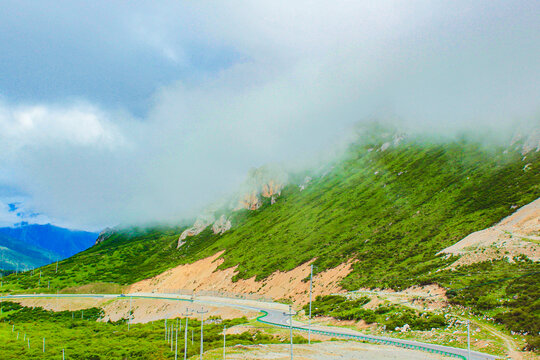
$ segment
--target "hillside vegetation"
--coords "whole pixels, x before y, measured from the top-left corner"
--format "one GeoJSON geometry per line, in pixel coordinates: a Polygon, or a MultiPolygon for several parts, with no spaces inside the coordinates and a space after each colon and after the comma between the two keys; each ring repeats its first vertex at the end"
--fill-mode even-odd
{"type": "MultiPolygon", "coordinates": [[[[453,260],[435,255],[441,250],[475,231],[486,228],[540,196],[540,171],[539,152],[530,152],[525,160],[518,151],[507,151],[502,147],[485,147],[466,139],[446,143],[409,140],[381,151],[382,138],[374,137],[373,141],[363,141],[352,145],[344,158],[331,166],[325,175],[316,177],[304,192],[293,184],[286,186],[276,204],[271,205],[267,199],[257,211],[240,210],[232,214],[233,229],[222,235],[214,235],[209,228],[196,236],[187,238],[186,244],[177,252],[176,241],[184,227],[140,229],[131,229],[117,232],[107,240],[59,263],[60,272],[50,279],[55,288],[104,281],[128,284],[157,274],[178,264],[192,262],[225,249],[223,268],[238,265],[238,278],[264,278],[276,270],[287,271],[315,257],[316,273],[352,258],[359,259],[352,272],[343,282],[344,288],[355,289],[362,286],[400,288],[415,284],[429,273],[450,264],[453,260]]],[[[36,287],[28,274],[17,280],[22,288],[36,287]]],[[[45,274],[55,273],[55,263],[43,268],[45,274]]]]}
{"type": "MultiPolygon", "coordinates": [[[[97,322],[102,316],[102,308],[89,308],[85,310],[53,312],[39,307],[33,308],[25,307],[9,302],[0,302],[0,306],[3,310],[0,316],[0,340],[2,344],[2,359],[60,359],[64,348],[66,359],[175,359],[174,352],[164,336],[164,320],[142,324],[132,324],[128,332],[126,318],[116,322],[97,322]],[[45,352],[43,352],[43,338],[45,338],[45,352]]],[[[245,318],[230,319],[218,324],[204,324],[204,347],[205,351],[222,346],[223,342],[222,330],[224,326],[231,327],[246,322],[245,318]]],[[[253,334],[246,332],[227,336],[227,345],[232,346],[239,344],[249,345],[251,344],[278,343],[285,340],[259,332],[253,334]]],[[[187,355],[191,357],[199,353],[200,331],[200,321],[189,319],[187,355]],[[190,338],[193,331],[193,344],[190,338]]],[[[178,333],[178,356],[183,359],[185,319],[169,319],[168,325],[181,323],[182,327],[178,333]]]]}
{"type": "MultiPolygon", "coordinates": [[[[44,268],[44,273],[54,289],[97,282],[112,282],[127,284],[155,275],[178,264],[192,262],[224,250],[222,268],[238,266],[237,278],[263,278],[277,270],[286,271],[315,258],[316,273],[350,259],[358,259],[351,272],[342,282],[342,286],[351,290],[362,287],[399,289],[418,284],[438,283],[456,291],[450,301],[487,312],[506,324],[510,329],[517,328],[515,316],[501,314],[502,310],[532,312],[527,323],[537,323],[538,297],[527,305],[519,299],[536,296],[534,282],[538,280],[539,265],[524,258],[510,264],[506,259],[461,267],[456,270],[446,269],[456,259],[435,255],[441,250],[453,244],[471,233],[491,226],[520,207],[540,197],[540,153],[532,151],[522,156],[519,143],[512,146],[485,146],[467,138],[443,142],[412,138],[390,146],[392,139],[376,133],[350,146],[345,156],[317,174],[310,174],[314,179],[303,192],[297,185],[306,174],[297,175],[283,190],[273,206],[267,198],[257,211],[242,210],[232,213],[232,229],[221,235],[214,235],[209,227],[197,236],[189,237],[180,249],[176,251],[176,242],[184,227],[170,228],[134,229],[118,232],[100,244],[61,262],[57,274],[53,265],[44,268]]],[[[38,279],[28,274],[8,277],[6,288],[17,291],[36,287],[38,279]]]]}

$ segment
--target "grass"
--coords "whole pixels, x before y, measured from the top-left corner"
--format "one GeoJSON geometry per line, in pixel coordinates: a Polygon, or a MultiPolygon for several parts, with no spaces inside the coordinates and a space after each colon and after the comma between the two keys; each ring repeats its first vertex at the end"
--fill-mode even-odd
{"type": "MultiPolygon", "coordinates": [[[[492,328],[497,326],[491,322],[487,321],[480,316],[464,312],[461,307],[448,307],[443,310],[427,311],[414,311],[404,305],[399,305],[387,303],[371,311],[357,307],[353,307],[358,313],[373,314],[374,318],[367,321],[371,323],[369,327],[358,327],[358,323],[343,320],[352,320],[349,316],[341,317],[338,310],[337,315],[332,307],[327,307],[331,299],[326,297],[318,300],[314,304],[320,305],[322,299],[322,306],[314,317],[313,322],[315,324],[339,327],[350,329],[373,335],[420,341],[436,344],[461,348],[466,348],[467,342],[465,319],[471,319],[471,346],[473,350],[479,351],[501,356],[506,352],[505,345],[503,341],[485,328],[488,326],[492,328]],[[394,328],[395,324],[402,328],[405,323],[412,325],[410,330],[403,332],[394,328]],[[430,318],[441,320],[431,323],[430,318]],[[332,317],[336,320],[328,320],[328,316],[332,317]]],[[[342,296],[342,302],[352,304],[354,301],[348,301],[342,296]]],[[[353,320],[366,320],[366,318],[354,318],[353,320]]]]}
{"type": "MultiPolygon", "coordinates": [[[[34,308],[23,307],[15,303],[0,302],[3,312],[0,316],[0,341],[2,345],[2,359],[59,359],[64,348],[67,359],[174,359],[174,354],[164,336],[164,320],[143,324],[132,324],[128,332],[125,320],[105,323],[96,321],[102,316],[102,309],[92,308],[76,311],[51,312],[38,307],[34,308]],[[46,350],[43,354],[43,338],[45,338],[46,350]],[[30,337],[30,349],[25,339],[30,337]],[[84,318],[80,317],[84,311],[84,318]]],[[[245,317],[231,320],[224,320],[222,324],[205,324],[204,329],[204,346],[206,350],[221,347],[223,326],[231,327],[246,322],[245,317]]],[[[227,336],[227,343],[231,345],[240,344],[279,343],[281,339],[259,332],[245,332],[241,334],[227,336]]],[[[199,353],[200,331],[200,321],[189,319],[189,328],[194,330],[194,345],[188,339],[188,357],[199,353]]],[[[179,332],[178,350],[181,355],[184,350],[183,332],[179,332]]],[[[169,324],[176,323],[175,319],[169,319],[169,324]]],[[[179,319],[183,324],[185,319],[179,319]]]]}
{"type": "Polygon", "coordinates": [[[38,292],[55,292],[59,289],[71,288],[75,289],[84,285],[95,284],[113,283],[117,285],[126,285],[160,273],[175,265],[184,261],[183,257],[176,251],[176,242],[183,229],[182,227],[156,227],[141,229],[135,228],[116,233],[107,240],[67,259],[59,262],[57,273],[55,263],[43,267],[33,272],[29,271],[9,276],[4,279],[5,286],[0,291],[23,292],[30,290],[38,292]]]}
{"type": "MultiPolygon", "coordinates": [[[[233,228],[222,235],[214,235],[209,227],[198,236],[190,237],[180,250],[176,250],[176,242],[184,227],[133,228],[117,232],[106,241],[60,263],[58,274],[53,265],[44,267],[40,287],[38,276],[28,273],[6,276],[2,291],[19,292],[50,291],[99,282],[114,282],[122,286],[156,275],[176,265],[193,262],[224,250],[222,268],[237,266],[238,272],[235,279],[255,277],[259,281],[277,270],[287,271],[315,258],[316,273],[335,266],[349,259],[358,259],[353,266],[353,270],[340,284],[347,289],[354,290],[362,287],[403,289],[409,286],[437,283],[449,289],[480,289],[489,296],[483,296],[473,290],[462,290],[450,300],[493,316],[508,309],[518,315],[497,317],[509,330],[522,325],[517,318],[533,309],[524,303],[507,300],[527,296],[536,285],[521,280],[481,285],[487,279],[501,279],[513,274],[536,271],[539,265],[525,260],[508,265],[503,260],[462,268],[456,272],[444,269],[456,259],[436,255],[439,251],[455,243],[471,233],[491,226],[521,207],[540,197],[540,153],[530,152],[525,160],[518,150],[500,146],[486,146],[465,137],[446,142],[427,138],[412,138],[380,152],[381,143],[390,140],[380,133],[375,132],[350,146],[344,157],[317,173],[295,174],[273,206],[267,198],[258,211],[243,210],[232,213],[233,228]],[[297,185],[306,174],[314,179],[304,191],[300,191],[297,185]],[[494,296],[502,296],[503,302],[493,303],[494,296]],[[44,286],[50,279],[51,289],[44,286]],[[523,164],[531,164],[526,171],[523,164]]],[[[538,322],[538,312],[533,312],[527,323],[538,322]]]]}
{"type": "MultiPolygon", "coordinates": [[[[362,320],[369,324],[376,323],[381,325],[388,329],[393,330],[409,325],[411,330],[427,330],[446,327],[448,323],[444,316],[438,315],[428,312],[420,312],[401,305],[380,305],[374,310],[363,308],[363,305],[369,302],[370,298],[364,297],[353,300],[348,300],[342,296],[332,295],[326,296],[318,296],[312,304],[312,316],[330,316],[339,320],[353,320],[358,321],[362,320]]],[[[308,305],[305,305],[304,312],[309,311],[308,305]]]]}

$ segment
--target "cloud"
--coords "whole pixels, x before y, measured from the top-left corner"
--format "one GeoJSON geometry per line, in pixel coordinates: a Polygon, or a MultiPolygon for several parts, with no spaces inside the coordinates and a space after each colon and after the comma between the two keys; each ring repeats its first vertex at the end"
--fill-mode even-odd
{"type": "MultiPolygon", "coordinates": [[[[378,2],[249,2],[234,1],[221,4],[205,2],[169,3],[112,8],[108,15],[116,24],[100,27],[105,46],[89,41],[95,54],[101,45],[107,52],[111,43],[139,50],[114,53],[130,69],[136,69],[139,51],[152,52],[183,68],[193,70],[193,75],[175,74],[156,90],[149,86],[148,109],[142,116],[122,102],[113,107],[88,100],[75,102],[71,97],[55,102],[16,102],[5,100],[0,106],[0,183],[21,189],[26,194],[25,205],[55,221],[92,230],[109,225],[163,220],[173,222],[197,212],[205,205],[235,189],[250,168],[272,162],[307,163],[316,155],[336,146],[346,139],[354,122],[375,119],[394,119],[403,127],[447,133],[470,128],[483,131],[512,129],[517,119],[538,116],[540,93],[540,66],[535,60],[540,55],[539,24],[533,15],[540,9],[528,2],[455,2],[449,3],[384,1],[378,2]]],[[[78,69],[97,80],[110,74],[92,65],[78,69]]],[[[89,24],[99,19],[100,3],[88,13],[89,24]]],[[[151,72],[130,72],[130,81],[136,82],[151,72]]],[[[66,18],[83,10],[73,8],[57,10],[66,18]]],[[[77,35],[78,25],[69,24],[77,35]]],[[[103,80],[100,84],[105,89],[109,83],[103,80]]]]}
{"type": "Polygon", "coordinates": [[[15,198],[11,197],[13,198],[0,199],[0,227],[4,227],[11,226],[25,222],[35,224],[46,224],[52,221],[46,216],[42,214],[35,213],[24,208],[22,206],[24,199],[19,197],[15,198]],[[16,201],[14,202],[9,203],[9,201],[16,201]]]}
{"type": "Polygon", "coordinates": [[[123,143],[124,139],[115,126],[107,117],[108,115],[92,106],[84,104],[78,104],[70,106],[53,106],[43,105],[21,106],[11,106],[0,102],[0,137],[2,141],[0,147],[4,152],[8,150],[14,151],[24,147],[56,146],[63,143],[79,146],[106,146],[113,147],[123,143]]]}

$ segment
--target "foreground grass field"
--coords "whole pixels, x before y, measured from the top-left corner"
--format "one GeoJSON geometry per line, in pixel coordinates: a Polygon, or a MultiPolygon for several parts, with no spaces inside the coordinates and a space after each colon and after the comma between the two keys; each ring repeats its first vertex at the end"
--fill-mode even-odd
{"type": "MultiPolygon", "coordinates": [[[[1,301],[2,314],[0,318],[0,346],[2,359],[60,359],[64,348],[66,359],[173,359],[174,355],[169,344],[164,337],[164,320],[143,324],[131,324],[129,331],[125,320],[112,323],[96,321],[102,316],[102,309],[92,308],[76,311],[51,312],[38,307],[34,308],[22,307],[15,303],[1,301]],[[45,352],[43,352],[43,338],[45,338],[45,352]]],[[[204,329],[204,348],[209,350],[223,345],[223,326],[231,327],[246,322],[245,317],[232,320],[225,320],[219,324],[205,324],[204,329]]],[[[278,343],[286,340],[259,332],[255,333],[245,332],[241,334],[227,336],[228,345],[243,344],[278,343]]],[[[200,330],[200,322],[190,318],[188,332],[188,356],[199,354],[200,330]],[[192,329],[194,343],[191,342],[192,329]]],[[[185,319],[169,319],[168,324],[182,322],[182,329],[179,333],[178,351],[183,357],[184,347],[184,329],[185,319]]]]}

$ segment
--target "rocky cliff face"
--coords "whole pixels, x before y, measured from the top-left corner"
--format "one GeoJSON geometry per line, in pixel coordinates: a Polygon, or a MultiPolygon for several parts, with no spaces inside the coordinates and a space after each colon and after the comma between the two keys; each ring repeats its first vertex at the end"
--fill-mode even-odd
{"type": "Polygon", "coordinates": [[[96,245],[106,240],[111,237],[114,233],[114,229],[106,227],[103,231],[100,232],[100,233],[94,244],[95,245],[96,245]]]}
{"type": "Polygon", "coordinates": [[[250,210],[257,210],[261,205],[261,201],[258,195],[255,191],[251,191],[253,192],[245,194],[241,197],[235,210],[245,209],[250,210]]]}
{"type": "Polygon", "coordinates": [[[284,186],[284,184],[276,182],[272,179],[262,186],[262,190],[261,195],[265,197],[269,198],[275,195],[279,196],[284,186]]]}
{"type": "Polygon", "coordinates": [[[213,224],[212,229],[214,234],[222,234],[227,231],[232,227],[232,223],[231,222],[225,215],[221,215],[221,217],[213,224]]]}
{"type": "Polygon", "coordinates": [[[194,224],[191,228],[185,230],[180,236],[178,242],[177,248],[180,248],[185,242],[184,240],[189,236],[194,236],[199,234],[206,229],[209,225],[213,223],[215,219],[213,215],[209,215],[205,216],[202,216],[197,219],[194,224]]]}
{"type": "Polygon", "coordinates": [[[532,151],[536,152],[540,151],[540,128],[536,128],[532,129],[522,130],[517,131],[512,140],[510,146],[517,146],[517,150],[521,151],[521,154],[524,155],[532,151]]]}
{"type": "MultiPolygon", "coordinates": [[[[254,211],[260,208],[262,204],[262,197],[270,198],[270,203],[274,204],[279,196],[287,181],[287,174],[278,168],[269,166],[265,166],[257,169],[253,169],[249,172],[246,180],[237,194],[233,199],[230,206],[229,211],[236,211],[244,209],[254,211]]],[[[192,227],[184,231],[179,238],[177,248],[179,248],[184,244],[187,237],[194,236],[199,234],[210,225],[212,225],[212,229],[215,234],[222,234],[231,229],[232,225],[231,221],[225,215],[221,215],[217,221],[212,214],[208,216],[199,217],[192,227]]]]}

